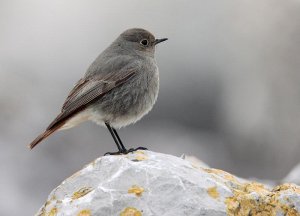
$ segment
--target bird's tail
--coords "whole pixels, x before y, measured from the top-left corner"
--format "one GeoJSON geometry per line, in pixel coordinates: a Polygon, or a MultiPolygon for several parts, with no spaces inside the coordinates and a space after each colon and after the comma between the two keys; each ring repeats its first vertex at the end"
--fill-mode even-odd
{"type": "Polygon", "coordinates": [[[34,140],[30,143],[31,144],[27,146],[31,149],[32,149],[38,144],[49,136],[56,131],[62,127],[64,122],[60,123],[62,124],[54,125],[56,126],[48,129],[47,129],[42,133],[34,140]]]}

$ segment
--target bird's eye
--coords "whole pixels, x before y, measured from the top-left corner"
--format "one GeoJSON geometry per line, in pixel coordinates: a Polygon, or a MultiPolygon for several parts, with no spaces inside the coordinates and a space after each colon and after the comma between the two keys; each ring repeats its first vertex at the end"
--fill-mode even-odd
{"type": "Polygon", "coordinates": [[[144,39],[140,41],[141,44],[145,46],[149,45],[148,44],[148,40],[146,39],[144,39]]]}

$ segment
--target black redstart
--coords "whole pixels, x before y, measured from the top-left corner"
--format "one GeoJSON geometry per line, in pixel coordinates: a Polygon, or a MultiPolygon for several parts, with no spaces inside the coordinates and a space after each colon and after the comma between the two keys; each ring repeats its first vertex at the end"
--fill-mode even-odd
{"type": "MultiPolygon", "coordinates": [[[[45,131],[36,138],[29,146],[31,149],[54,132],[58,130],[68,129],[73,127],[84,121],[90,120],[107,127],[111,134],[118,148],[118,152],[108,154],[125,154],[136,149],[126,149],[116,131],[115,128],[120,128],[136,122],[151,110],[158,96],[159,84],[159,74],[157,65],[154,57],[155,47],[158,43],[165,41],[168,38],[157,39],[149,32],[143,29],[137,28],[133,28],[125,31],[107,48],[98,56],[88,69],[83,78],[80,79],[69,94],[62,107],[61,113],[55,118],[45,131]]],[[[146,149],[142,147],[138,149],[146,149]]]]}

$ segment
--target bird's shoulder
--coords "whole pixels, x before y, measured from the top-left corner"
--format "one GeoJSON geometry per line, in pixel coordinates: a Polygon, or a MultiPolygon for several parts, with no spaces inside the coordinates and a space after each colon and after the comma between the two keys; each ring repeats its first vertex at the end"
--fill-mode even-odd
{"type": "Polygon", "coordinates": [[[137,71],[143,64],[143,59],[137,55],[120,54],[110,55],[100,54],[94,61],[90,66],[86,72],[84,77],[99,76],[106,76],[107,74],[116,73],[121,73],[129,69],[135,68],[137,71]]]}

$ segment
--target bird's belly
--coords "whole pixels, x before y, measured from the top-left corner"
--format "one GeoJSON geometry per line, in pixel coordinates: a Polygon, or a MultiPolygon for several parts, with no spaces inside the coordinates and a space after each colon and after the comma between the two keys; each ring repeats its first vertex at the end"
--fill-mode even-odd
{"type": "Polygon", "coordinates": [[[125,111],[120,113],[113,116],[110,122],[113,127],[118,128],[124,127],[130,124],[132,124],[138,121],[139,120],[151,110],[155,102],[155,100],[148,99],[150,98],[149,95],[145,95],[144,98],[140,98],[140,100],[136,105],[135,103],[132,107],[125,111]]]}
{"type": "Polygon", "coordinates": [[[129,83],[123,86],[117,90],[113,90],[98,101],[93,108],[94,114],[91,119],[97,123],[103,125],[103,122],[107,122],[115,128],[121,128],[134,123],[139,120],[152,109],[153,106],[156,101],[158,93],[158,76],[154,76],[152,81],[147,87],[143,89],[138,86],[134,87],[136,83],[129,83]]]}

